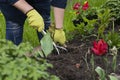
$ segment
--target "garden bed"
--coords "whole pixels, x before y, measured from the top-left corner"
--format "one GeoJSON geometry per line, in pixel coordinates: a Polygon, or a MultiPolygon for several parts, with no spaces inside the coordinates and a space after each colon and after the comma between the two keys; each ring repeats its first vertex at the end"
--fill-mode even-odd
{"type": "MultiPolygon", "coordinates": [[[[75,40],[73,40],[68,43],[67,42],[68,48],[67,46],[68,52],[66,52],[62,51],[60,55],[56,55],[58,54],[55,52],[53,52],[50,56],[49,54],[48,61],[49,63],[53,64],[54,67],[53,68],[48,70],[49,72],[58,76],[62,80],[94,80],[93,77],[94,75],[95,79],[95,80],[99,80],[98,77],[99,77],[98,75],[95,71],[93,73],[93,67],[91,63],[91,56],[93,53],[92,54],[91,49],[93,45],[93,41],[96,40],[95,37],[92,36],[83,40],[82,41],[82,37],[78,36],[73,39],[75,40]]],[[[94,55],[94,71],[97,66],[99,66],[105,70],[107,74],[107,75],[113,73],[113,72],[119,76],[120,74],[120,61],[119,63],[120,58],[120,54],[118,53],[120,53],[118,50],[117,61],[117,68],[116,66],[115,72],[113,71],[112,66],[112,58],[113,58],[111,54],[110,56],[108,51],[107,56],[108,63],[106,63],[104,59],[102,58],[106,55],[100,56],[98,56],[94,55]],[[106,65],[107,64],[108,64],[107,68],[106,65]]],[[[119,26],[117,26],[116,28],[118,31],[119,26]]]]}

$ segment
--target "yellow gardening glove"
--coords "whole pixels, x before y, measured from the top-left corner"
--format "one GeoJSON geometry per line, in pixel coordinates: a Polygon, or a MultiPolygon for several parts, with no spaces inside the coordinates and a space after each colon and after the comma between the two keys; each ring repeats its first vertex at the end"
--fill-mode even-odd
{"type": "Polygon", "coordinates": [[[53,37],[54,42],[57,42],[61,44],[62,45],[64,45],[66,41],[65,32],[64,33],[63,29],[56,29],[55,27],[55,23],[53,23],[49,26],[49,30],[48,30],[51,34],[52,39],[53,37]]]}
{"type": "Polygon", "coordinates": [[[66,41],[65,32],[64,33],[63,29],[55,29],[55,30],[53,38],[54,41],[60,43],[62,45],[64,45],[66,41]]]}
{"type": "Polygon", "coordinates": [[[34,9],[29,11],[28,11],[26,15],[27,15],[28,19],[28,21],[30,25],[31,26],[36,29],[39,31],[37,32],[41,32],[44,28],[44,22],[42,16],[34,9]]]}
{"type": "Polygon", "coordinates": [[[52,38],[54,36],[55,30],[55,24],[53,23],[51,24],[50,24],[48,32],[49,31],[51,35],[52,38]]]}

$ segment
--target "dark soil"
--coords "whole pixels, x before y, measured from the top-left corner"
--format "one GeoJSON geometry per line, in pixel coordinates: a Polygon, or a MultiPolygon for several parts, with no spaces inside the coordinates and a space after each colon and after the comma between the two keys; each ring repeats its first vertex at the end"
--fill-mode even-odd
{"type": "MultiPolygon", "coordinates": [[[[51,73],[56,75],[62,80],[94,80],[93,77],[94,76],[95,76],[95,80],[99,80],[98,77],[97,73],[94,71],[92,71],[93,68],[90,61],[91,60],[91,56],[93,53],[91,51],[92,44],[95,39],[96,41],[95,37],[92,37],[92,36],[86,39],[82,40],[82,37],[78,36],[73,39],[75,40],[73,40],[68,43],[67,42],[67,47],[68,51],[67,52],[63,51],[62,51],[60,55],[56,55],[58,54],[55,52],[53,52],[50,56],[49,54],[48,61],[49,63],[53,64],[54,68],[47,70],[51,73]]],[[[111,66],[112,66],[112,57],[113,59],[112,55],[107,54],[108,60],[108,62],[104,62],[106,61],[103,59],[105,56],[106,55],[102,56],[98,56],[94,55],[95,66],[94,70],[97,66],[99,66],[105,70],[107,74],[107,75],[113,73],[113,72],[118,75],[120,75],[120,61],[119,63],[120,57],[120,51],[118,51],[117,62],[117,67],[115,73],[113,70],[111,66]],[[108,64],[108,67],[106,67],[106,64],[108,64]]]]}

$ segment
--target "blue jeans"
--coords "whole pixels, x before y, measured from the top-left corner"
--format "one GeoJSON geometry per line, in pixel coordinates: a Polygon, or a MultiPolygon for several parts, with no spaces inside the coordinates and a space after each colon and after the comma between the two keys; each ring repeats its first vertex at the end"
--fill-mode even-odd
{"type": "MultiPolygon", "coordinates": [[[[0,8],[5,17],[6,23],[6,39],[11,41],[15,44],[18,45],[22,42],[23,34],[23,26],[26,19],[26,15],[24,14],[20,11],[14,7],[10,5],[4,4],[0,4],[0,8]]],[[[41,15],[43,17],[45,25],[45,30],[47,30],[50,24],[50,1],[48,0],[44,0],[46,1],[42,1],[38,3],[31,4],[41,15]]],[[[37,32],[39,40],[41,39],[43,35],[42,34],[42,33],[37,32]]]]}

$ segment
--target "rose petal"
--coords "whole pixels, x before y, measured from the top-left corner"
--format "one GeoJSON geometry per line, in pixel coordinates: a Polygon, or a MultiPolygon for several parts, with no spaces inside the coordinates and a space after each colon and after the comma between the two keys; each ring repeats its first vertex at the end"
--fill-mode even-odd
{"type": "Polygon", "coordinates": [[[93,44],[94,48],[93,46],[92,50],[94,53],[94,54],[98,55],[102,55],[106,54],[107,50],[108,50],[108,46],[106,42],[102,39],[100,39],[97,44],[96,40],[95,42],[94,40],[93,44]]]}
{"type": "Polygon", "coordinates": [[[96,49],[94,48],[90,49],[95,53],[93,54],[100,55],[99,51],[96,49]]]}
{"type": "Polygon", "coordinates": [[[95,49],[99,48],[96,46],[98,45],[96,41],[94,41],[93,44],[94,48],[97,48],[95,49]]]}
{"type": "Polygon", "coordinates": [[[82,10],[87,10],[89,7],[88,1],[85,1],[84,5],[82,6],[82,10]]]}
{"type": "Polygon", "coordinates": [[[73,9],[74,10],[78,10],[80,6],[80,3],[78,2],[74,4],[73,9]]]}

